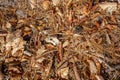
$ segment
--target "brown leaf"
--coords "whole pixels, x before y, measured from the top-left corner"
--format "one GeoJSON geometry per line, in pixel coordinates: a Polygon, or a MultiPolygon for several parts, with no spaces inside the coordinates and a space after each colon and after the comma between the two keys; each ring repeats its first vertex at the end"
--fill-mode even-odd
{"type": "Polygon", "coordinates": [[[64,67],[66,68],[63,68],[57,71],[57,74],[63,78],[65,79],[69,79],[68,78],[69,67],[64,67]]]}
{"type": "Polygon", "coordinates": [[[50,2],[47,0],[48,1],[44,1],[42,5],[43,9],[47,10],[47,8],[48,10],[50,6],[50,2]]]}
{"type": "Polygon", "coordinates": [[[112,14],[112,12],[117,10],[117,3],[105,2],[104,3],[100,3],[99,6],[104,10],[106,10],[106,12],[112,14]]]}
{"type": "Polygon", "coordinates": [[[29,0],[29,3],[32,9],[34,9],[36,4],[35,0],[29,0]]]}
{"type": "Polygon", "coordinates": [[[63,48],[68,46],[69,45],[69,41],[67,39],[63,44],[62,48],[63,46],[63,48]]]}
{"type": "Polygon", "coordinates": [[[93,74],[97,74],[97,68],[95,64],[92,60],[88,60],[89,65],[89,69],[92,75],[93,74]]]}
{"type": "Polygon", "coordinates": [[[60,2],[60,0],[52,0],[54,6],[55,4],[55,6],[58,5],[60,2]]]}

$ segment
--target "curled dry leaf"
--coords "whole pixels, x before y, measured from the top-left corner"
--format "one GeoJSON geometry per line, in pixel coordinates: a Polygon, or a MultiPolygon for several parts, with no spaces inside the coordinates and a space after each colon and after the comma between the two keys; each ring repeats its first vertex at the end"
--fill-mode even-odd
{"type": "Polygon", "coordinates": [[[120,0],[59,0],[0,0],[0,65],[1,70],[0,75],[0,80],[11,80],[20,80],[21,78],[24,80],[64,80],[62,79],[69,80],[67,79],[76,80],[110,80],[113,76],[115,80],[117,80],[117,75],[119,78],[120,68],[119,64],[120,62],[119,58],[120,48],[120,31],[119,27],[120,17],[120,4],[115,2],[120,0]]]}
{"type": "Polygon", "coordinates": [[[63,46],[63,48],[68,46],[69,45],[69,41],[67,39],[63,44],[62,48],[63,46]]]}
{"type": "Polygon", "coordinates": [[[10,51],[8,50],[12,49],[12,53],[10,54],[14,55],[17,51],[22,50],[22,52],[24,48],[24,44],[25,42],[20,38],[16,38],[12,41],[9,41],[5,46],[7,51],[10,51]]]}
{"type": "Polygon", "coordinates": [[[44,40],[48,43],[52,43],[51,44],[55,45],[59,44],[59,40],[55,37],[48,37],[44,40]]]}
{"type": "Polygon", "coordinates": [[[68,79],[68,75],[69,67],[65,67],[67,68],[63,68],[59,70],[58,70],[57,74],[58,72],[58,75],[65,79],[68,79]]]}
{"type": "Polygon", "coordinates": [[[44,1],[42,5],[43,9],[47,10],[47,8],[48,10],[50,6],[50,2],[48,1],[44,1]]]}
{"type": "Polygon", "coordinates": [[[105,2],[104,3],[100,3],[99,6],[104,10],[106,10],[106,12],[112,14],[112,12],[117,10],[117,3],[105,2]]]}

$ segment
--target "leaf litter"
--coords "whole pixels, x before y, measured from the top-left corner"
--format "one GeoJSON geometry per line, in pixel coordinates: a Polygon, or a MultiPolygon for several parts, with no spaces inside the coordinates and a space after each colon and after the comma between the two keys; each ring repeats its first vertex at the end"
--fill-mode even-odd
{"type": "Polygon", "coordinates": [[[119,80],[120,78],[120,20],[120,0],[0,0],[0,58],[0,80],[119,80]]]}

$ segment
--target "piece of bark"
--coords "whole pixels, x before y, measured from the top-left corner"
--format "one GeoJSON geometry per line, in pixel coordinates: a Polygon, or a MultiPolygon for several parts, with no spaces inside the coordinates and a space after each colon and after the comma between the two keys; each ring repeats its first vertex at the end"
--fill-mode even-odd
{"type": "Polygon", "coordinates": [[[61,41],[58,45],[58,57],[61,62],[63,59],[63,49],[61,41]]]}

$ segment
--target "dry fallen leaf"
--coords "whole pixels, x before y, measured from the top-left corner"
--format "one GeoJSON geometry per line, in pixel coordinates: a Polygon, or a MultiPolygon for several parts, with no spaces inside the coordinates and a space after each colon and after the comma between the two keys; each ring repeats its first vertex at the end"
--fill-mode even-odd
{"type": "Polygon", "coordinates": [[[44,60],[46,59],[43,57],[40,58],[35,61],[39,63],[40,63],[44,60]]]}
{"type": "Polygon", "coordinates": [[[68,75],[69,67],[65,67],[67,68],[63,68],[61,69],[57,72],[59,76],[60,76],[65,79],[68,79],[68,75]]]}
{"type": "Polygon", "coordinates": [[[63,46],[63,48],[68,46],[69,45],[69,41],[67,39],[63,44],[62,48],[63,46]]]}
{"type": "Polygon", "coordinates": [[[25,52],[24,50],[24,54],[28,56],[32,56],[32,53],[26,50],[25,52]]]}
{"type": "Polygon", "coordinates": [[[120,63],[119,59],[120,55],[119,56],[120,50],[120,24],[119,26],[120,18],[120,7],[119,0],[61,0],[0,0],[0,65],[1,71],[0,76],[0,80],[14,80],[20,80],[21,78],[24,80],[69,80],[67,79],[76,80],[108,80],[112,79],[116,80],[119,76],[120,71],[120,67],[118,64],[120,63]]]}
{"type": "Polygon", "coordinates": [[[55,37],[48,37],[44,40],[48,43],[52,43],[51,44],[55,45],[59,44],[59,40],[55,37]]]}
{"type": "Polygon", "coordinates": [[[16,38],[12,43],[12,45],[11,45],[13,49],[12,51],[12,55],[14,55],[18,50],[22,50],[23,52],[24,46],[24,41],[20,38],[16,38]]]}
{"type": "Polygon", "coordinates": [[[92,75],[93,74],[97,74],[97,68],[95,64],[92,60],[88,60],[89,65],[89,69],[92,75]]]}
{"type": "Polygon", "coordinates": [[[106,42],[109,44],[111,44],[111,41],[109,36],[107,32],[106,35],[106,42]]]}
{"type": "Polygon", "coordinates": [[[55,4],[55,6],[59,4],[60,0],[52,0],[53,4],[54,6],[55,4]]]}
{"type": "Polygon", "coordinates": [[[36,4],[35,0],[29,0],[29,3],[32,9],[34,9],[36,4]]]}
{"type": "Polygon", "coordinates": [[[50,2],[47,0],[48,1],[44,1],[42,5],[43,9],[47,10],[47,8],[48,10],[50,6],[50,2]]]}
{"type": "Polygon", "coordinates": [[[38,52],[36,52],[39,57],[41,55],[46,51],[44,47],[41,47],[41,48],[36,51],[38,52]]]}
{"type": "Polygon", "coordinates": [[[12,25],[8,22],[6,24],[6,28],[10,29],[12,25]]]}
{"type": "Polygon", "coordinates": [[[106,12],[112,14],[112,12],[117,10],[117,3],[105,2],[104,3],[100,3],[99,6],[104,10],[106,10],[106,12]]]}
{"type": "Polygon", "coordinates": [[[52,44],[47,44],[45,45],[46,49],[50,50],[54,50],[55,48],[56,47],[52,44]]]}

